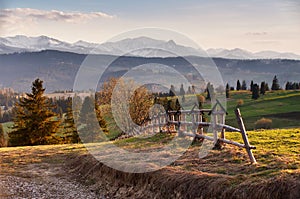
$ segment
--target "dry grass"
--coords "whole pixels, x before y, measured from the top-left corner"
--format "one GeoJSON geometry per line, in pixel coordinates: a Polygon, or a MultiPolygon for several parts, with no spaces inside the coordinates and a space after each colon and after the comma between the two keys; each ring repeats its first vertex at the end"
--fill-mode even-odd
{"type": "MultiPolygon", "coordinates": [[[[106,190],[105,195],[116,198],[240,198],[300,198],[300,163],[299,148],[300,140],[299,129],[291,130],[276,130],[249,132],[250,143],[258,147],[253,151],[258,163],[253,165],[249,163],[245,150],[227,145],[223,150],[213,150],[203,159],[198,159],[198,153],[201,147],[199,143],[194,144],[183,156],[171,165],[157,171],[148,173],[128,173],[115,170],[99,162],[81,145],[68,145],[4,148],[0,148],[0,175],[14,175],[27,178],[33,178],[41,175],[38,168],[62,166],[75,179],[90,186],[95,190],[106,190]],[[26,176],[28,169],[36,171],[36,175],[26,176]]],[[[117,141],[116,144],[124,149],[132,151],[140,150],[145,151],[155,149],[164,145],[172,139],[172,135],[160,135],[148,139],[134,138],[117,141]]],[[[241,135],[230,132],[227,137],[239,141],[241,135]]],[[[168,157],[173,154],[158,154],[157,159],[168,157]]],[[[100,154],[109,158],[110,151],[106,150],[100,154]]],[[[106,144],[93,144],[92,146],[101,148],[106,144]]]]}

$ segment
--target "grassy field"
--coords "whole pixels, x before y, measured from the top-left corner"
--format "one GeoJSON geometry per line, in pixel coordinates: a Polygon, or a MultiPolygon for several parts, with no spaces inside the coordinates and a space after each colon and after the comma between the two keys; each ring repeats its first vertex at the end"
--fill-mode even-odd
{"type": "MultiPolygon", "coordinates": [[[[235,108],[237,107],[238,101],[242,100],[244,104],[239,107],[241,111],[244,121],[246,128],[250,130],[254,130],[256,121],[262,118],[268,118],[272,120],[272,124],[271,128],[291,128],[300,126],[300,91],[272,91],[268,92],[264,95],[261,95],[259,99],[255,100],[251,99],[251,91],[231,91],[230,94],[231,95],[229,99],[227,99],[227,109],[228,115],[226,118],[226,123],[233,126],[237,126],[237,124],[234,112],[235,108]]],[[[208,100],[204,105],[205,108],[212,108],[208,100]]],[[[185,101],[189,101],[193,96],[187,96],[185,101]]]]}
{"type": "MultiPolygon", "coordinates": [[[[251,175],[249,177],[258,175],[268,177],[275,175],[279,175],[282,173],[300,173],[300,128],[296,129],[277,129],[271,130],[249,131],[248,136],[251,144],[257,147],[253,151],[254,155],[257,160],[257,164],[251,165],[245,150],[233,146],[227,145],[221,150],[211,150],[207,157],[199,160],[198,153],[201,148],[201,144],[197,141],[191,146],[181,159],[171,166],[181,170],[198,171],[231,175],[233,176],[243,174],[251,175]]],[[[17,162],[32,162],[55,161],[55,154],[84,154],[88,153],[84,146],[79,143],[74,145],[60,145],[46,146],[24,147],[0,148],[0,153],[5,160],[2,159],[1,168],[14,166],[18,167],[17,162]],[[39,153],[44,154],[39,157],[34,155],[28,159],[21,158],[28,153],[39,153]]],[[[148,138],[131,138],[109,142],[110,143],[127,150],[141,150],[145,151],[155,149],[163,146],[171,141],[175,135],[173,134],[157,134],[148,138]]],[[[235,141],[242,142],[241,134],[237,133],[228,132],[225,137],[235,141]]],[[[99,147],[106,146],[103,142],[99,147]]],[[[98,145],[91,144],[93,147],[98,145]]]]}
{"type": "MultiPolygon", "coordinates": [[[[254,155],[257,160],[257,164],[250,164],[248,157],[244,149],[240,149],[229,145],[224,146],[223,150],[210,150],[206,157],[199,159],[198,154],[201,149],[201,143],[195,142],[180,158],[170,165],[154,173],[139,174],[134,174],[118,172],[104,166],[91,157],[85,147],[81,144],[25,147],[0,148],[0,175],[12,175],[27,179],[41,177],[46,167],[48,172],[52,168],[66,167],[65,168],[69,175],[74,175],[89,185],[94,187],[99,183],[102,187],[106,185],[113,193],[121,188],[127,190],[131,190],[130,185],[137,188],[131,192],[139,191],[145,189],[142,194],[149,194],[149,187],[145,188],[151,181],[151,189],[154,193],[167,194],[162,191],[160,186],[167,186],[169,191],[174,189],[179,191],[179,184],[182,189],[181,196],[184,197],[187,189],[192,192],[188,193],[195,197],[201,195],[206,198],[227,198],[232,194],[239,195],[239,198],[249,198],[250,194],[254,198],[293,198],[293,196],[286,194],[299,194],[298,189],[300,177],[300,156],[299,152],[300,144],[300,128],[296,129],[284,129],[253,131],[248,132],[250,143],[258,148],[254,150],[254,155]],[[109,184],[116,181],[115,176],[118,176],[118,183],[113,185],[109,184]],[[219,194],[226,194],[221,197],[219,194]],[[83,175],[83,179],[78,177],[83,175]]],[[[156,134],[155,136],[147,138],[131,138],[110,142],[108,144],[114,144],[128,151],[151,151],[160,147],[171,141],[174,135],[168,134],[156,134]]],[[[105,151],[100,149],[107,144],[105,143],[99,144],[88,144],[88,146],[99,147],[99,155],[103,154],[105,156],[112,153],[108,150],[105,151]]],[[[237,133],[227,133],[226,138],[241,142],[241,136],[237,133]]],[[[167,158],[173,154],[164,153],[157,157],[167,158]]],[[[62,176],[67,174],[62,172],[56,175],[62,176]]],[[[155,166],[152,162],[151,167],[155,166]]]]}
{"type": "MultiPolygon", "coordinates": [[[[253,152],[258,163],[254,165],[251,165],[245,150],[233,146],[227,145],[221,150],[211,150],[208,156],[202,159],[198,159],[198,153],[201,148],[201,144],[195,142],[188,151],[176,165],[177,168],[190,170],[191,171],[203,171],[213,173],[225,174],[234,176],[244,174],[249,176],[249,178],[259,176],[268,178],[268,177],[285,173],[300,173],[300,128],[295,129],[277,129],[269,130],[249,131],[248,135],[251,145],[257,146],[253,152]]],[[[115,142],[117,145],[126,149],[142,149],[150,147],[154,148],[168,142],[173,138],[172,135],[164,134],[157,134],[156,136],[146,139],[132,138],[121,140],[115,142]]],[[[225,138],[242,143],[242,138],[240,133],[228,132],[225,138]]]]}
{"type": "Polygon", "coordinates": [[[244,104],[240,108],[247,129],[253,129],[256,127],[254,125],[256,121],[264,117],[267,118],[272,119],[272,128],[276,128],[299,127],[300,115],[300,91],[284,91],[268,92],[263,96],[256,100],[251,100],[251,93],[242,91],[240,92],[231,92],[231,99],[228,100],[227,107],[229,115],[227,116],[226,121],[228,124],[232,125],[236,124],[234,112],[238,100],[243,100],[244,104]]]}

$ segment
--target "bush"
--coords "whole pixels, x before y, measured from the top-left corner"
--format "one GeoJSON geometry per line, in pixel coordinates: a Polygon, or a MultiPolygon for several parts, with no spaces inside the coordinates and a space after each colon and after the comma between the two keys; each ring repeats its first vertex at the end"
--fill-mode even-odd
{"type": "Polygon", "coordinates": [[[238,100],[237,101],[237,107],[241,107],[244,103],[245,102],[241,99],[240,99],[238,100]]]}
{"type": "Polygon", "coordinates": [[[272,120],[271,119],[263,118],[255,122],[255,128],[258,129],[270,129],[272,124],[272,120]]]}
{"type": "Polygon", "coordinates": [[[204,96],[202,95],[197,95],[197,98],[198,102],[205,103],[206,100],[204,96]]]}

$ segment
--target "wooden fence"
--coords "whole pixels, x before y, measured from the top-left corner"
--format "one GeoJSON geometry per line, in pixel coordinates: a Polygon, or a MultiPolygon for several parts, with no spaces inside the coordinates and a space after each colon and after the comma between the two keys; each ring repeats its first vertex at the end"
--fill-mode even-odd
{"type": "Polygon", "coordinates": [[[140,133],[144,134],[153,134],[161,132],[172,133],[177,133],[182,136],[187,136],[197,138],[206,139],[214,142],[215,146],[224,143],[234,145],[238,147],[245,148],[248,154],[251,163],[256,163],[255,158],[251,150],[256,148],[250,145],[247,134],[241,114],[239,109],[237,108],[235,112],[236,117],[239,128],[236,128],[225,124],[225,117],[227,113],[218,100],[216,104],[212,109],[195,109],[195,107],[191,110],[169,111],[165,113],[160,113],[152,116],[151,120],[147,122],[142,125],[140,133]],[[227,131],[234,132],[238,132],[242,135],[243,143],[239,143],[231,140],[226,139],[225,134],[227,131]],[[207,136],[204,130],[205,126],[211,128],[212,134],[214,136],[207,136]],[[211,121],[206,123],[205,116],[210,116],[211,121]]]}

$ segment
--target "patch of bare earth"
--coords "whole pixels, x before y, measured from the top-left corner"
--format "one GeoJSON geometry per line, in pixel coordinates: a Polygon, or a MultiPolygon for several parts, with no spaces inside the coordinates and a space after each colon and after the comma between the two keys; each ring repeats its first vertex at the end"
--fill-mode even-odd
{"type": "Polygon", "coordinates": [[[88,187],[81,184],[73,179],[66,170],[65,165],[66,154],[62,152],[60,147],[54,147],[50,149],[46,147],[23,147],[25,148],[1,150],[0,163],[1,163],[0,176],[0,199],[7,199],[35,198],[40,199],[62,199],[85,198],[89,199],[102,198],[101,194],[95,192],[88,187]]]}

